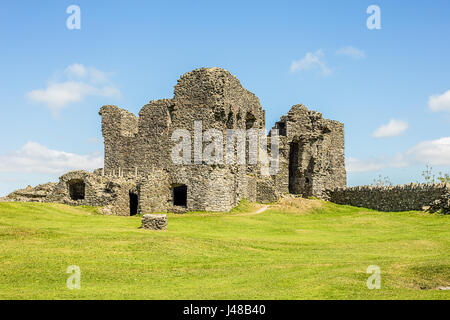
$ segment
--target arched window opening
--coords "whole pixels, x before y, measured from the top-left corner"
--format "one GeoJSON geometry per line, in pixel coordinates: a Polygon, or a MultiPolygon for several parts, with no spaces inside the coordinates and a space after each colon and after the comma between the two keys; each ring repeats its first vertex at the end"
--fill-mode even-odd
{"type": "Polygon", "coordinates": [[[69,190],[69,194],[71,199],[76,201],[79,200],[84,200],[85,198],[85,184],[83,180],[79,179],[73,179],[75,180],[71,180],[68,182],[69,190]]]}

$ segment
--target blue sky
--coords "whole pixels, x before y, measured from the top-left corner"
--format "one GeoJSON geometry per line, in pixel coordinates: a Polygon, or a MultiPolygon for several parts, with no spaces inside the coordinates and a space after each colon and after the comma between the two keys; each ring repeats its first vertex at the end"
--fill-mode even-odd
{"type": "Polygon", "coordinates": [[[257,95],[266,111],[266,123],[268,128],[294,104],[302,103],[330,118],[344,122],[346,133],[346,153],[349,185],[369,184],[380,174],[388,176],[394,184],[421,180],[420,173],[428,162],[437,170],[450,172],[450,40],[450,1],[445,1],[290,1],[166,1],[97,1],[13,1],[0,4],[0,65],[0,93],[2,113],[0,124],[0,195],[4,195],[17,188],[57,180],[58,176],[69,169],[94,168],[101,164],[103,149],[98,110],[103,104],[114,104],[136,113],[150,100],[171,97],[176,80],[184,73],[196,68],[215,66],[225,68],[240,79],[243,86],[257,95]],[[74,4],[81,8],[81,30],[70,30],[66,27],[67,7],[74,4]],[[381,11],[381,30],[369,30],[366,25],[368,5],[377,4],[381,11]]]}

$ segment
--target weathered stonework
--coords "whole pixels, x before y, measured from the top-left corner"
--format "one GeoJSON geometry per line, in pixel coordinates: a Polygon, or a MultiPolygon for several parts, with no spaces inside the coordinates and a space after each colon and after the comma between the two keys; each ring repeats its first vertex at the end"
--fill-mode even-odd
{"type": "Polygon", "coordinates": [[[167,226],[167,216],[164,214],[144,214],[142,218],[142,228],[154,230],[166,230],[167,226]]]}
{"type": "Polygon", "coordinates": [[[50,194],[52,193],[57,183],[47,183],[45,184],[39,185],[34,188],[30,186],[24,189],[20,189],[13,192],[6,197],[0,199],[1,202],[5,202],[9,200],[28,202],[45,202],[50,194]]]}
{"type": "Polygon", "coordinates": [[[407,184],[409,185],[389,186],[363,186],[348,188],[339,188],[331,191],[327,191],[330,201],[338,204],[342,204],[368,208],[386,212],[409,211],[415,210],[416,211],[426,210],[432,212],[450,213],[450,184],[407,184]]]}
{"type": "MultiPolygon", "coordinates": [[[[197,164],[176,164],[172,161],[171,152],[178,141],[171,141],[174,130],[185,129],[194,137],[194,122],[201,120],[202,130],[215,129],[226,137],[226,129],[265,129],[265,113],[255,95],[242,87],[238,79],[225,70],[218,68],[201,68],[184,74],[178,81],[172,99],[151,101],[141,109],[138,116],[115,106],[107,105],[100,109],[105,150],[104,167],[91,173],[84,171],[74,171],[61,176],[59,183],[51,186],[51,190],[38,199],[75,205],[102,206],[103,214],[126,215],[153,212],[228,211],[245,198],[251,201],[267,202],[276,201],[282,194],[291,193],[307,196],[325,197],[324,190],[346,186],[346,176],[344,160],[344,128],[342,123],[325,119],[318,112],[310,111],[303,105],[296,105],[274,125],[280,131],[279,146],[278,173],[272,176],[261,174],[261,164],[210,164],[204,161],[197,164]]],[[[268,150],[270,154],[270,143],[273,138],[268,136],[268,150]]],[[[247,151],[247,158],[256,155],[247,151]]]]}
{"type": "Polygon", "coordinates": [[[325,197],[324,190],[346,186],[346,178],[344,148],[344,125],[339,122],[322,118],[322,114],[315,111],[309,111],[304,105],[294,105],[286,116],[281,117],[280,121],[276,123],[275,128],[279,129],[281,137],[280,150],[282,156],[280,161],[283,161],[282,169],[287,170],[276,177],[288,192],[305,196],[315,196],[321,198],[325,197]]]}

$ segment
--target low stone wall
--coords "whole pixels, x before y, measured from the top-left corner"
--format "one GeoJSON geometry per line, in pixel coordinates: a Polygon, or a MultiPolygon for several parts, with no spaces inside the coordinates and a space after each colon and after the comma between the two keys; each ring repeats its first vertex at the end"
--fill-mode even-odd
{"type": "Polygon", "coordinates": [[[362,186],[347,188],[340,188],[328,192],[328,200],[337,204],[349,205],[368,208],[383,211],[389,211],[394,212],[415,210],[419,211],[424,210],[429,210],[433,212],[440,211],[446,213],[450,213],[450,184],[407,184],[409,185],[387,186],[362,186]]]}

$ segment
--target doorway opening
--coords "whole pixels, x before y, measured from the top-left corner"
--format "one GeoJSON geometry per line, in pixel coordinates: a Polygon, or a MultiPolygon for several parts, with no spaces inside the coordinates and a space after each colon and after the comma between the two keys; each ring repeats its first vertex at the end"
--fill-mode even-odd
{"type": "Polygon", "coordinates": [[[178,185],[173,187],[173,205],[175,206],[179,206],[186,207],[187,205],[187,186],[185,185],[178,185]]]}
{"type": "Polygon", "coordinates": [[[130,216],[133,216],[137,214],[138,212],[138,195],[135,193],[130,191],[129,195],[130,211],[130,216]]]}
{"type": "Polygon", "coordinates": [[[69,194],[71,199],[76,201],[79,200],[84,200],[85,198],[85,184],[83,180],[79,179],[73,179],[75,180],[71,180],[68,182],[69,188],[69,194]]]}
{"type": "Polygon", "coordinates": [[[291,142],[290,144],[289,155],[289,193],[294,194],[300,193],[299,192],[298,188],[300,180],[299,163],[299,155],[300,149],[299,142],[291,142]]]}

